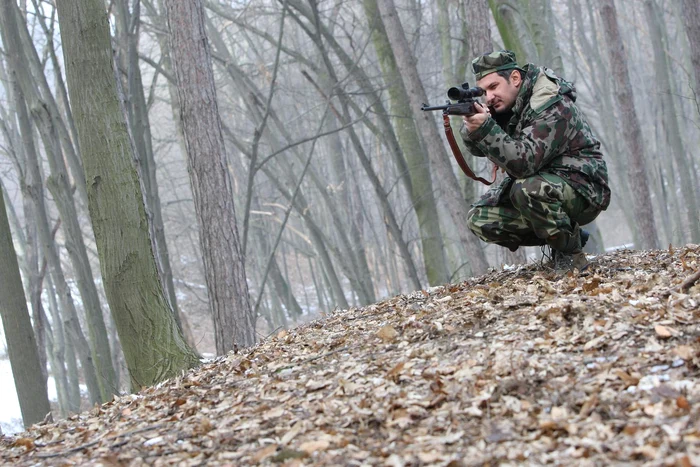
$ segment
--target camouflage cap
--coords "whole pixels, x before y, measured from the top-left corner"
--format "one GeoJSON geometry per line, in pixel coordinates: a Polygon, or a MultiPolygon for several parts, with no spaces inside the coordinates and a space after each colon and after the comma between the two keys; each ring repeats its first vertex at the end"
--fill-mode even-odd
{"type": "Polygon", "coordinates": [[[501,50],[483,54],[472,61],[472,67],[476,80],[480,80],[485,76],[494,72],[518,68],[514,52],[507,50],[501,50]]]}

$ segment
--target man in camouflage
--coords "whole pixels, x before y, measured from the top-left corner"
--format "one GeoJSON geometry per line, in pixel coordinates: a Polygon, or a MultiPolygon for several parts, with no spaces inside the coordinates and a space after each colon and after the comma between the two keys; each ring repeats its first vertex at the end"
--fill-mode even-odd
{"type": "Polygon", "coordinates": [[[487,158],[506,172],[507,176],[498,186],[492,188],[473,206],[468,219],[469,228],[482,240],[500,245],[514,251],[521,246],[549,245],[554,253],[555,266],[557,270],[583,269],[587,264],[582,248],[588,235],[579,227],[591,222],[610,204],[607,169],[600,148],[600,143],[594,136],[584,117],[575,104],[576,94],[573,84],[558,77],[549,69],[529,64],[519,68],[513,52],[503,50],[482,55],[471,61],[478,87],[485,89],[487,107],[477,106],[478,114],[464,118],[462,137],[473,155],[487,158]]]}

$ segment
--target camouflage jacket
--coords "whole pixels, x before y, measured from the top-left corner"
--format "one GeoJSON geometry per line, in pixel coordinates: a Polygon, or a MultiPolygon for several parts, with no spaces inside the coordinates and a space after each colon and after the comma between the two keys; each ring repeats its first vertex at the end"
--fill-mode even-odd
{"type": "Polygon", "coordinates": [[[525,68],[525,77],[513,108],[513,115],[502,129],[491,116],[474,133],[467,133],[466,126],[462,126],[461,134],[468,148],[473,155],[487,158],[505,171],[508,176],[497,186],[491,188],[474,206],[496,206],[507,192],[513,180],[532,176],[540,172],[548,172],[563,178],[592,205],[603,210],[609,205],[610,197],[607,168],[600,150],[600,143],[594,136],[585,118],[575,104],[576,92],[573,84],[558,77],[549,69],[528,64],[525,68]]]}

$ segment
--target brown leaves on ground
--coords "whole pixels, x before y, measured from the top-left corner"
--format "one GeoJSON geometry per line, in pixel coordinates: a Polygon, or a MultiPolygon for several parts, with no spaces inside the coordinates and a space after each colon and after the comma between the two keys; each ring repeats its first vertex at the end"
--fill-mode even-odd
{"type": "Polygon", "coordinates": [[[209,362],[179,378],[50,425],[35,426],[17,437],[5,437],[0,444],[0,456],[3,463],[69,465],[91,464],[119,465],[166,464],[193,465],[432,465],[455,466],[506,463],[601,465],[647,462],[653,465],[691,465],[700,459],[700,388],[700,339],[698,335],[700,284],[677,288],[700,269],[700,246],[690,245],[683,248],[649,252],[623,251],[596,257],[588,271],[559,278],[535,265],[493,273],[458,284],[400,296],[363,308],[335,312],[297,329],[285,331],[246,352],[209,362]]]}

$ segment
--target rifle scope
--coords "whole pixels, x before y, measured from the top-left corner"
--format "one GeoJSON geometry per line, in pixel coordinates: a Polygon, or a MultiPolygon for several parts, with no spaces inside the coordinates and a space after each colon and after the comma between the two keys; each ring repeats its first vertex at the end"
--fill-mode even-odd
{"type": "Polygon", "coordinates": [[[454,101],[460,101],[470,99],[481,96],[485,94],[485,90],[479,87],[470,88],[468,83],[464,82],[460,87],[453,87],[448,89],[447,94],[448,98],[454,101]]]}

